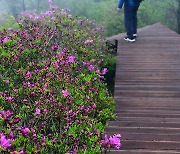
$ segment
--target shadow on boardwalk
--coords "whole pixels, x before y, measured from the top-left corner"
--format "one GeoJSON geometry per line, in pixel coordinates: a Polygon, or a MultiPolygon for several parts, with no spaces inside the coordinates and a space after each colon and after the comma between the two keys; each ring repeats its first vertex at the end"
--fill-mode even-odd
{"type": "Polygon", "coordinates": [[[159,23],[146,27],[139,30],[137,41],[134,43],[130,43],[123,41],[123,34],[108,38],[111,40],[115,39],[119,40],[117,58],[116,72],[115,89],[116,111],[116,119],[109,122],[109,126],[106,131],[110,135],[116,133],[122,133],[122,147],[120,151],[112,150],[111,153],[132,154],[147,154],[152,153],[171,154],[180,153],[180,35],[164,26],[159,23]]]}

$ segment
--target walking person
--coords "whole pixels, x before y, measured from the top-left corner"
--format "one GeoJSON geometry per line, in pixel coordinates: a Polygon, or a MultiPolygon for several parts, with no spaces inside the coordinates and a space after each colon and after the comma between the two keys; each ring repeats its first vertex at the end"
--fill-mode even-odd
{"type": "Polygon", "coordinates": [[[131,42],[135,42],[135,38],[137,37],[137,12],[139,7],[142,0],[119,0],[118,4],[118,8],[117,9],[119,13],[124,5],[124,18],[125,26],[127,34],[127,36],[123,39],[126,41],[131,42]]]}

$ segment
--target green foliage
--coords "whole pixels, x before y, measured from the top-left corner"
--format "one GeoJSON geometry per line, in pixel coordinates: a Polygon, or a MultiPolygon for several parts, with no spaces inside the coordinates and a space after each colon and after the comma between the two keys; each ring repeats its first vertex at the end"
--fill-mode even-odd
{"type": "Polygon", "coordinates": [[[5,13],[2,19],[1,17],[0,26],[0,31],[4,30],[5,29],[18,29],[19,27],[19,26],[16,21],[14,17],[12,16],[10,16],[6,14],[5,16],[5,13]]]}

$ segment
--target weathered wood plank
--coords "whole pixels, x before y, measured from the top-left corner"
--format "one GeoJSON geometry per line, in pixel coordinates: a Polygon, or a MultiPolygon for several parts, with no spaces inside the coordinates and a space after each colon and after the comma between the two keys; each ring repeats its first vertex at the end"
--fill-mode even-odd
{"type": "Polygon", "coordinates": [[[158,23],[138,30],[138,37],[136,43],[130,43],[126,42],[122,39],[125,34],[122,34],[108,38],[111,42],[114,38],[119,41],[117,57],[116,71],[115,90],[114,97],[116,101],[116,108],[115,112],[116,116],[115,120],[109,122],[109,126],[106,131],[108,135],[112,135],[114,133],[122,133],[122,146],[121,150],[111,150],[112,154],[120,153],[125,154],[149,154],[154,153],[171,154],[180,153],[180,35],[158,23]]]}

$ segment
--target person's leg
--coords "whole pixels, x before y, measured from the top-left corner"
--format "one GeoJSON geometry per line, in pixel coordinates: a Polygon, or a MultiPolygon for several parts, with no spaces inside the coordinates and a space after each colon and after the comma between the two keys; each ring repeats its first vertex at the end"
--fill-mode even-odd
{"type": "Polygon", "coordinates": [[[133,11],[133,21],[132,19],[133,23],[133,34],[137,34],[137,13],[139,6],[134,6],[136,7],[132,7],[134,8],[133,11]]]}
{"type": "Polygon", "coordinates": [[[127,37],[130,39],[134,39],[133,34],[133,7],[126,5],[125,4],[124,11],[124,18],[125,26],[127,33],[127,37]]]}

